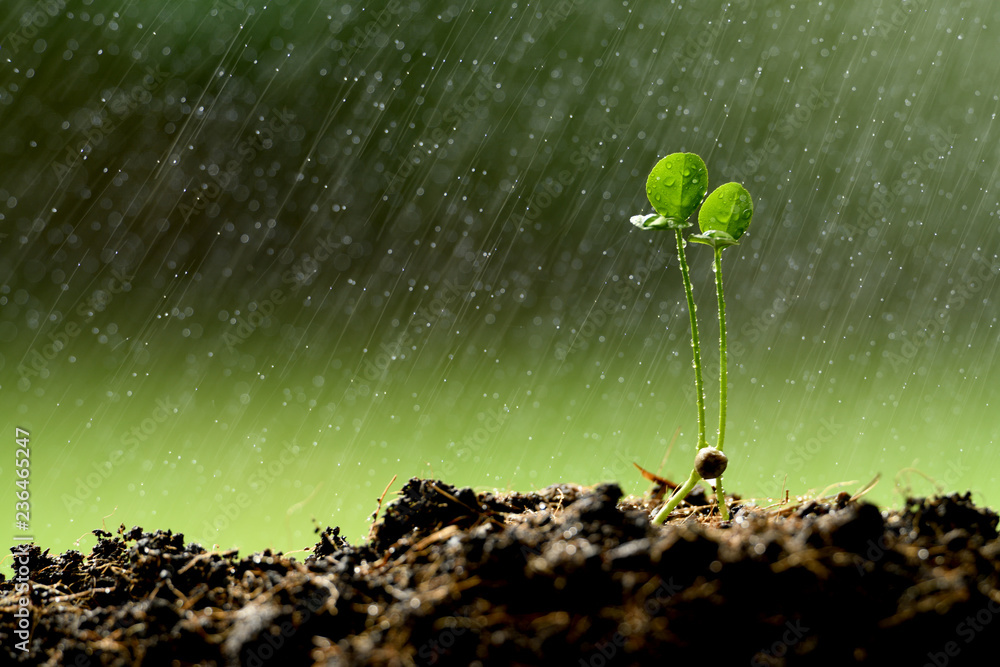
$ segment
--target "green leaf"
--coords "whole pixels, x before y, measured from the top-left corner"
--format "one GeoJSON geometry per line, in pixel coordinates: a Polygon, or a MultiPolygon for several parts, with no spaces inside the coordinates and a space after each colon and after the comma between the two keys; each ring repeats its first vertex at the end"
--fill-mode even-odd
{"type": "Polygon", "coordinates": [[[689,241],[706,245],[716,248],[723,248],[734,245],[738,245],[738,242],[727,232],[719,230],[710,230],[701,234],[693,234],[688,237],[689,241]]]}
{"type": "Polygon", "coordinates": [[[661,229],[668,226],[666,219],[657,213],[651,214],[639,215],[631,216],[630,221],[632,224],[642,229],[661,229]]]}
{"type": "Polygon", "coordinates": [[[688,219],[705,196],[708,182],[707,169],[703,161],[698,155],[691,153],[675,153],[667,156],[659,161],[649,174],[646,187],[647,196],[655,211],[666,219],[666,226],[673,228],[681,228],[689,226],[688,219]]]}
{"type": "Polygon", "coordinates": [[[751,197],[747,190],[739,183],[731,182],[720,186],[707,197],[699,213],[698,223],[702,233],[696,241],[710,245],[734,245],[747,229],[752,218],[753,208],[751,197]],[[718,241],[713,244],[713,239],[718,241]]]}

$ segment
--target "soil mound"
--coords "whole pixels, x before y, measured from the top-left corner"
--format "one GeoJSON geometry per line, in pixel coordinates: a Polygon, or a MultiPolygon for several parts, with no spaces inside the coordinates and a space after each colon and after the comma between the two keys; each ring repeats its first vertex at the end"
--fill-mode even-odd
{"type": "Polygon", "coordinates": [[[765,510],[743,505],[726,524],[709,516],[709,507],[686,504],[665,527],[651,526],[652,500],[624,499],[618,485],[556,485],[534,493],[478,493],[433,480],[411,479],[388,507],[364,544],[353,546],[328,527],[304,561],[265,551],[242,558],[234,551],[210,552],[174,533],[121,527],[116,535],[95,530],[99,540],[89,557],[73,550],[54,556],[34,545],[13,551],[15,568],[26,567],[32,583],[28,651],[18,650],[16,579],[0,582],[0,638],[7,662],[57,665],[341,665],[640,665],[682,659],[717,665],[957,665],[995,658],[1000,642],[1000,545],[997,514],[974,505],[968,495],[909,499],[901,511],[884,511],[845,495],[765,510]]]}

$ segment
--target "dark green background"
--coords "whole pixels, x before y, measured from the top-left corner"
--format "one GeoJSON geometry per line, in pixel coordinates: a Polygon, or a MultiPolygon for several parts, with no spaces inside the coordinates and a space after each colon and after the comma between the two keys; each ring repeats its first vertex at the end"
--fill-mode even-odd
{"type": "MultiPolygon", "coordinates": [[[[899,503],[894,477],[925,495],[935,486],[903,469],[915,467],[948,490],[975,489],[980,502],[997,502],[995,351],[997,344],[997,93],[1000,10],[992,2],[639,2],[393,3],[269,2],[106,3],[6,3],[0,18],[0,388],[10,453],[15,425],[32,432],[32,534],[57,550],[104,522],[176,530],[207,544],[290,550],[313,544],[312,525],[340,525],[357,540],[389,479],[436,475],[454,484],[519,489],[616,478],[629,493],[645,490],[631,462],[656,470],[677,428],[681,430],[663,474],[686,476],[695,437],[687,315],[670,235],[633,229],[628,217],[648,211],[644,180],[657,158],[674,151],[697,151],[708,164],[710,187],[738,179],[754,196],[755,218],[742,244],[725,255],[731,341],[727,489],[750,497],[795,494],[883,474],[875,499],[899,503]]],[[[716,425],[716,329],[709,249],[689,250],[707,358],[710,430],[716,425]]],[[[12,453],[0,463],[2,478],[13,480],[12,453]]]]}

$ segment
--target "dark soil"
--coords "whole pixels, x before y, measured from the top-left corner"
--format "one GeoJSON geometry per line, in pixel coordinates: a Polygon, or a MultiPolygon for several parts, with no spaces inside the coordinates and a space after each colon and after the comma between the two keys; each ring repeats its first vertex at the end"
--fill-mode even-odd
{"type": "Polygon", "coordinates": [[[566,484],[527,494],[476,493],[437,481],[412,479],[390,505],[364,545],[350,546],[335,529],[326,529],[305,561],[266,552],[242,558],[235,552],[210,552],[170,532],[119,529],[117,536],[96,530],[99,540],[89,557],[72,550],[57,556],[30,546],[31,636],[28,653],[16,650],[14,581],[0,583],[2,662],[60,665],[203,664],[211,665],[412,664],[565,665],[696,664],[719,665],[921,665],[995,664],[1000,640],[1000,549],[997,514],[974,506],[968,495],[908,500],[901,511],[885,511],[846,495],[767,509],[743,507],[725,524],[705,506],[683,505],[664,528],[650,525],[656,502],[625,498],[616,484],[587,488],[566,484]]]}

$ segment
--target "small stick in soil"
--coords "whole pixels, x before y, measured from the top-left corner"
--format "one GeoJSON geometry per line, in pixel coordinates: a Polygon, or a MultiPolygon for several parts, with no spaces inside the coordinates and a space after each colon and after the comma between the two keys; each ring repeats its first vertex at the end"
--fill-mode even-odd
{"type": "Polygon", "coordinates": [[[850,481],[844,481],[831,484],[824,488],[820,493],[815,496],[816,499],[820,499],[830,497],[828,493],[837,488],[852,485],[857,483],[857,480],[850,481]]]}
{"type": "Polygon", "coordinates": [[[411,549],[411,553],[418,553],[422,551],[432,544],[449,539],[454,535],[460,531],[457,525],[449,525],[435,532],[416,543],[411,549]]]}
{"type": "Polygon", "coordinates": [[[681,426],[678,426],[675,431],[665,453],[657,472],[657,475],[661,473],[666,465],[673,447],[676,442],[681,430],[681,426]]]}
{"type": "Polygon", "coordinates": [[[320,482],[306,498],[291,506],[286,510],[285,521],[285,525],[288,536],[288,543],[292,545],[293,541],[292,536],[291,519],[291,515],[306,505],[312,498],[316,496],[323,486],[323,482],[320,482]]]}
{"type": "Polygon", "coordinates": [[[873,489],[879,482],[881,477],[881,473],[877,473],[875,477],[871,481],[850,497],[850,501],[854,501],[860,498],[865,495],[873,489]]]}
{"type": "MultiPolygon", "coordinates": [[[[103,533],[109,536],[111,533],[107,531],[107,528],[105,523],[105,519],[109,518],[114,515],[118,508],[117,504],[111,513],[107,515],[102,518],[102,523],[103,533]]],[[[87,531],[79,537],[77,539],[74,543],[75,546],[80,546],[80,541],[86,537],[87,535],[94,534],[94,531],[87,531]]]]}
{"type": "Polygon", "coordinates": [[[896,475],[895,487],[898,493],[905,498],[913,494],[911,488],[908,484],[904,490],[900,481],[901,478],[904,473],[911,474],[916,474],[925,478],[929,483],[933,485],[938,495],[943,494],[944,489],[933,477],[914,467],[907,467],[899,470],[896,475]]]}
{"type": "Polygon", "coordinates": [[[376,511],[372,514],[372,521],[374,522],[377,517],[379,512],[381,509],[384,499],[388,492],[391,486],[396,480],[398,475],[394,475],[393,477],[387,485],[384,490],[380,497],[378,498],[376,511]]]}
{"type": "Polygon", "coordinates": [[[499,526],[504,526],[503,522],[497,520],[489,510],[484,511],[478,507],[469,505],[459,499],[452,494],[440,488],[437,484],[431,483],[430,488],[457,504],[480,516],[485,516],[499,526]]]}
{"type": "Polygon", "coordinates": [[[643,478],[649,481],[660,484],[672,490],[678,486],[678,484],[670,480],[659,475],[646,470],[636,463],[632,463],[639,471],[643,478]]]}

